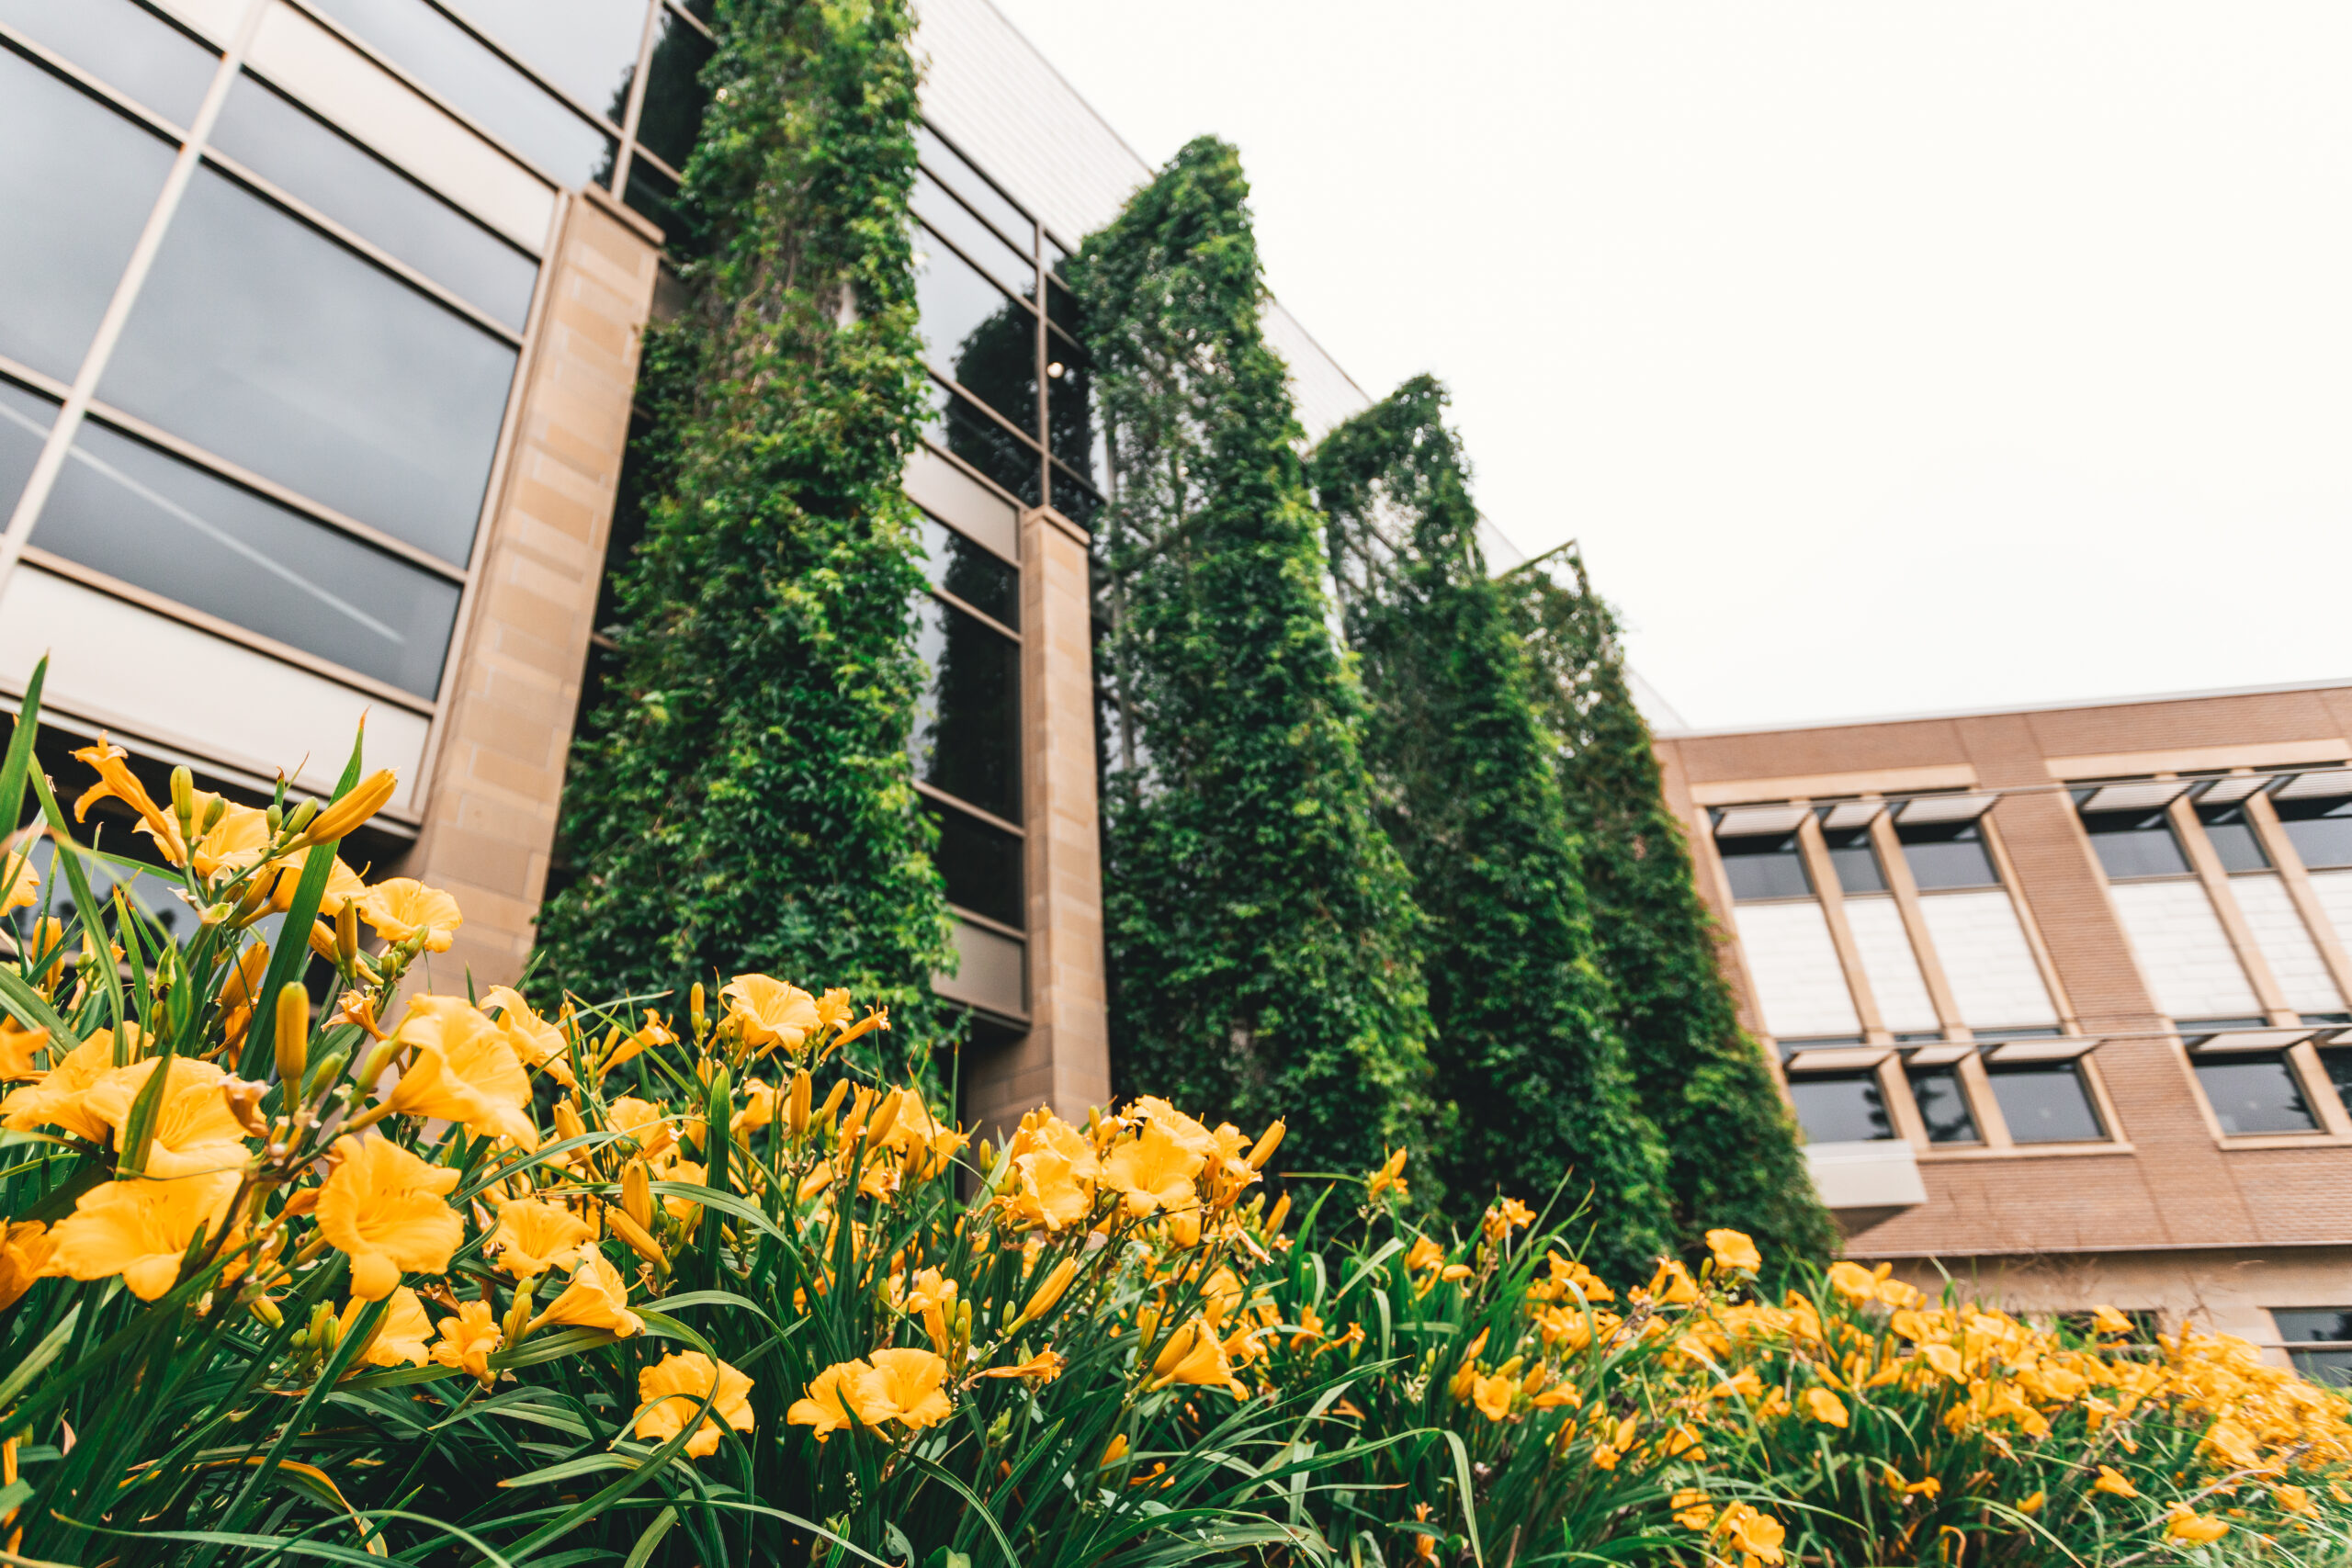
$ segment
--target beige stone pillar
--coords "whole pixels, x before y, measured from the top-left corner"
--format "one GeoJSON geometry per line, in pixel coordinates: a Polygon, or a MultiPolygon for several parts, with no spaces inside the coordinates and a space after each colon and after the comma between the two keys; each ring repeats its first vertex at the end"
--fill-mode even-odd
{"type": "Polygon", "coordinates": [[[1084,532],[1048,508],[1024,512],[1020,525],[1024,819],[1030,1031],[1020,1042],[967,1065],[966,1115],[985,1128],[1001,1131],[1042,1104],[1072,1120],[1110,1099],[1110,1088],[1091,652],[1089,546],[1084,532]]]}
{"type": "Polygon", "coordinates": [[[659,247],[639,220],[599,192],[569,197],[518,374],[523,379],[518,421],[501,471],[429,767],[431,786],[420,837],[401,870],[456,897],[467,919],[450,953],[433,959],[433,985],[445,989],[510,982],[519,975],[534,942],[628,431],[642,334],[657,278],[659,247]]]}

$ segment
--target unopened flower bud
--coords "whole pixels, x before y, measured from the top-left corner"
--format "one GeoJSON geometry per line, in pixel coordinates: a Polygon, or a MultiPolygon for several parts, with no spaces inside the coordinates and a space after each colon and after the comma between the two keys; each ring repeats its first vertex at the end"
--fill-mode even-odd
{"type": "Polygon", "coordinates": [[[836,1082],[817,1114],[816,1119],[820,1123],[831,1123],[850,1089],[849,1081],[845,1078],[836,1082]]]}
{"type": "Polygon", "coordinates": [[[585,1135],[587,1130],[577,1110],[570,1100],[561,1100],[555,1102],[552,1111],[552,1118],[560,1140],[567,1141],[585,1135]]]}
{"type": "Polygon", "coordinates": [[[330,1053],[318,1062],[309,1082],[301,1088],[306,1099],[311,1092],[334,1084],[348,1056],[348,1052],[339,1050],[330,1053]]]}
{"type": "Polygon", "coordinates": [[[1252,1170],[1261,1170],[1283,1141],[1285,1132],[1285,1122],[1278,1118],[1267,1129],[1250,1152],[1248,1163],[1252,1170]]]}
{"type": "Polygon", "coordinates": [[[787,1126],[796,1139],[807,1131],[810,1119],[813,1085],[809,1074],[803,1069],[797,1072],[790,1088],[787,1104],[787,1126]]]}
{"type": "Polygon", "coordinates": [[[248,1309],[252,1315],[274,1331],[282,1326],[284,1322],[283,1314],[273,1301],[266,1297],[258,1297],[248,1303],[248,1309]]]}
{"type": "Polygon", "coordinates": [[[265,809],[265,819],[272,838],[276,837],[282,829],[285,814],[280,805],[274,803],[265,809]]]}
{"type": "Polygon", "coordinates": [[[1079,1265],[1077,1258],[1065,1258],[1051,1269],[1039,1283],[1007,1332],[1012,1332],[1044,1316],[1057,1303],[1078,1273],[1079,1265]]]}
{"type": "Polygon", "coordinates": [[[402,1047],[397,1038],[388,1038],[378,1043],[364,1060],[356,1080],[363,1091],[372,1089],[379,1085],[385,1073],[389,1071],[402,1047]]]}
{"type": "Polygon", "coordinates": [[[666,1268],[667,1260],[660,1247],[646,1228],[628,1213],[619,1210],[607,1209],[605,1213],[606,1224],[611,1235],[618,1237],[646,1261],[659,1268],[666,1268]]]}
{"type": "Polygon", "coordinates": [[[705,987],[698,980],[690,987],[689,1001],[690,1019],[695,1034],[698,1038],[705,1032],[707,1025],[707,1006],[705,987]]]}
{"type": "Polygon", "coordinates": [[[173,769],[170,775],[170,792],[175,814],[183,827],[184,831],[192,829],[194,825],[194,796],[192,776],[187,767],[180,764],[173,769]]]}
{"type": "Polygon", "coordinates": [[[642,1160],[631,1162],[622,1175],[622,1206],[628,1216],[641,1229],[650,1231],[654,1221],[649,1173],[642,1160]]]}
{"type": "Polygon", "coordinates": [[[357,955],[358,913],[356,900],[346,900],[335,915],[334,948],[339,966],[349,966],[357,955]]]}
{"type": "Polygon", "coordinates": [[[321,808],[319,803],[313,798],[306,798],[295,810],[288,819],[288,830],[299,833],[302,831],[318,814],[321,808]]]}
{"type": "Polygon", "coordinates": [[[895,1125],[900,1111],[902,1097],[899,1091],[893,1090],[883,1097],[873,1116],[866,1136],[869,1143],[878,1145],[884,1141],[895,1125]]]}
{"type": "Polygon", "coordinates": [[[526,1279],[517,1285],[512,1303],[501,1325],[504,1347],[511,1348],[520,1344],[527,1333],[531,1323],[534,1280],[526,1279]]]}
{"type": "Polygon", "coordinates": [[[279,1080],[288,1086],[289,1095],[299,1092],[306,1065],[310,1018],[310,998],[300,986],[289,984],[281,987],[276,1000],[275,1054],[279,1080]]]}
{"type": "Polygon", "coordinates": [[[341,840],[377,814],[390,801],[397,787],[397,776],[387,769],[368,775],[309,823],[298,848],[341,840]]]}

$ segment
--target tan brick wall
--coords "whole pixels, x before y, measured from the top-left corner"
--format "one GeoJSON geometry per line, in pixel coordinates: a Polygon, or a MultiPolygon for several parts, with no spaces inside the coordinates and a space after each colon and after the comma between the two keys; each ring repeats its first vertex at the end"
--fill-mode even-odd
{"type": "Polygon", "coordinates": [[[433,984],[454,989],[469,971],[479,987],[517,977],[533,944],[536,915],[544,892],[568,752],[624,450],[641,337],[657,275],[658,249],[635,224],[593,196],[571,197],[544,279],[545,299],[524,367],[520,421],[503,471],[434,759],[426,820],[402,871],[455,895],[467,918],[451,953],[434,961],[433,984]]]}

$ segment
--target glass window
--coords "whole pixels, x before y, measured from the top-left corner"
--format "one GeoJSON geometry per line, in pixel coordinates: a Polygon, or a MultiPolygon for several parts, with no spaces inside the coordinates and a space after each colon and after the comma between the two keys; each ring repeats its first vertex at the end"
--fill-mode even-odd
{"type": "Polygon", "coordinates": [[[2317,1122],[2307,1104],[2294,1070],[2283,1055],[2230,1055],[2194,1058],[2195,1074],[2224,1133],[2233,1135],[2305,1133],[2317,1130],[2317,1122]]]}
{"type": "Polygon", "coordinates": [[[1895,1136],[1875,1074],[1800,1075],[1790,1077],[1788,1089],[1808,1143],[1830,1143],[1887,1140],[1895,1136]]]}
{"type": "Polygon", "coordinates": [[[2274,803],[2285,832],[2306,867],[2316,869],[2352,866],[2352,797],[2280,800],[2274,803]]]}
{"type": "Polygon", "coordinates": [[[1896,832],[1916,886],[1922,891],[1996,886],[2000,885],[1986,850],[1979,823],[1951,823],[1897,824],[1896,832]]]}
{"type": "Polygon", "coordinates": [[[1075,335],[1083,336],[1080,325],[1080,310],[1075,296],[1057,280],[1048,280],[1046,311],[1050,322],[1075,335]]]}
{"type": "Polygon", "coordinates": [[[1888,890],[1867,828],[1824,830],[1828,854],[1843,892],[1849,894],[1875,894],[1888,890]]]}
{"type": "Polygon", "coordinates": [[[38,547],[417,694],[435,695],[458,603],[458,586],[91,421],[85,423],[29,541],[38,547]]]}
{"type": "Polygon", "coordinates": [[[2321,1047],[2318,1054],[2329,1079],[2348,1108],[2352,1108],[2352,1044],[2321,1047]]]}
{"type": "Polygon", "coordinates": [[[1066,472],[1057,468],[1052,479],[1052,504],[1063,515],[1082,527],[1091,529],[1105,504],[1104,500],[1089,487],[1070,478],[1066,472]]]}
{"type": "Polygon", "coordinates": [[[1095,463],[1097,441],[1091,409],[1091,359],[1080,346],[1056,331],[1046,335],[1046,384],[1048,395],[1048,437],[1052,454],[1089,485],[1098,482],[1095,463]]]}
{"type": "Polygon", "coordinates": [[[1035,318],[1027,308],[988,281],[982,273],[917,229],[917,299],[921,329],[933,366],[1026,433],[1036,430],[1038,416],[1035,318]]]}
{"type": "Polygon", "coordinates": [[[571,186],[604,183],[610,175],[616,147],[614,139],[548,94],[424,0],[315,0],[319,8],[560,183],[571,186]]]}
{"type": "Polygon", "coordinates": [[[601,112],[616,124],[623,119],[646,21],[646,0],[458,0],[455,7],[513,54],[582,105],[601,112]]]}
{"type": "Polygon", "coordinates": [[[975,167],[946,145],[927,125],[918,125],[916,135],[918,152],[922,164],[1001,232],[1017,252],[1028,251],[1034,225],[1021,209],[1001,194],[975,167]]]}
{"type": "Polygon", "coordinates": [[[914,211],[931,230],[947,239],[1008,292],[1035,299],[1035,262],[997,235],[925,172],[918,168],[911,199],[914,211]]]}
{"type": "Polygon", "coordinates": [[[1987,1070],[1994,1094],[2013,1140],[2019,1145],[2098,1141],[2107,1137],[2075,1063],[2029,1063],[2007,1066],[1987,1063],[1987,1070]]]}
{"type": "Polygon", "coordinates": [[[923,568],[929,581],[1012,629],[1019,629],[1018,570],[994,552],[980,546],[927,514],[922,513],[923,568]]]}
{"type": "Polygon", "coordinates": [[[167,120],[185,128],[193,120],[218,66],[216,54],[130,0],[0,0],[0,19],[167,120]]]}
{"type": "Polygon", "coordinates": [[[1913,1070],[1906,1075],[1913,1096],[1931,1144],[1962,1144],[1981,1142],[1956,1067],[1946,1066],[1913,1070]]]}
{"type": "Polygon", "coordinates": [[[209,144],[519,332],[525,324],[538,269],[536,261],[250,76],[238,79],[224,104],[209,144]]]}
{"type": "Polygon", "coordinates": [[[2260,871],[2269,869],[2269,862],[2242,805],[2199,807],[2197,812],[2204,831],[2225,872],[2260,871]]]}
{"type": "Polygon", "coordinates": [[[0,525],[6,525],[38,459],[56,413],[56,404],[10,382],[0,380],[0,525]]]}
{"type": "Polygon", "coordinates": [[[917,600],[917,646],[928,673],[928,686],[919,700],[910,739],[918,778],[1011,821],[1021,819],[1019,645],[967,614],[926,593],[917,600]]]}
{"type": "Polygon", "coordinates": [[[2165,809],[2085,814],[2081,819],[2100,862],[2110,880],[2189,874],[2190,867],[2174,834],[2165,809]]]}
{"type": "Polygon", "coordinates": [[[101,398],[258,473],[459,565],[468,560],[517,351],[209,168],[191,183],[104,378],[101,398]]]}
{"type": "Polygon", "coordinates": [[[664,8],[657,20],[658,34],[650,60],[647,90],[637,129],[637,141],[675,168],[684,169],[698,135],[708,96],[700,76],[716,49],[704,34],[664,8]]]}
{"type": "Polygon", "coordinates": [[[662,229],[666,243],[673,253],[684,248],[691,240],[690,231],[678,202],[679,182],[643,159],[631,159],[623,198],[630,208],[654,221],[662,229]]]}
{"type": "Polygon", "coordinates": [[[1778,836],[1744,835],[1715,840],[1735,900],[1809,897],[1813,892],[1802,858],[1795,833],[1778,836]]]}
{"type": "Polygon", "coordinates": [[[1037,450],[943,383],[933,382],[933,417],[926,431],[933,441],[1031,507],[1042,503],[1042,459],[1037,450]]]}
{"type": "Polygon", "coordinates": [[[2296,1369],[2311,1381],[2336,1386],[2352,1385],[2352,1350],[2300,1350],[2293,1348],[2298,1343],[2352,1344],[2352,1308],[2270,1309],[2274,1323],[2296,1369]]]}
{"type": "Polygon", "coordinates": [[[74,379],[174,160],[174,150],[148,130],[12,52],[0,51],[0,353],[68,383],[74,379]]]}
{"type": "Polygon", "coordinates": [[[940,827],[940,836],[935,853],[949,902],[1007,925],[1023,929],[1023,840],[934,799],[927,796],[922,803],[940,827]]]}

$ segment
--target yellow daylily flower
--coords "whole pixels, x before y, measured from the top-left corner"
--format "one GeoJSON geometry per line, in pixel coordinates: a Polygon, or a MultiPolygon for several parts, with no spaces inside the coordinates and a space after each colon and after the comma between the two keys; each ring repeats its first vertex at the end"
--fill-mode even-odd
{"type": "Polygon", "coordinates": [[[533,1070],[544,1070],[566,1088],[577,1088],[576,1078],[569,1058],[568,1043],[561,1030],[537,1014],[513,987],[492,987],[481,997],[484,1010],[497,1010],[496,1025],[523,1065],[533,1070]]]}
{"type": "MultiPolygon", "coordinates": [[[[242,1168],[249,1156],[244,1130],[230,1108],[224,1093],[243,1084],[214,1063],[174,1057],[152,1124],[153,1134],[144,1168],[148,1175],[166,1178],[242,1168]]],[[[134,1103],[157,1066],[156,1058],[111,1070],[87,1091],[85,1103],[111,1131],[118,1149],[123,1145],[134,1103]]]]}
{"type": "Polygon", "coordinates": [[[1804,1391],[1802,1401],[1807,1415],[1816,1422],[1842,1428],[1849,1427],[1849,1414],[1843,1402],[1828,1389],[1815,1387],[1804,1391]]]}
{"type": "Polygon", "coordinates": [[[758,1050],[779,1046],[788,1051],[797,1051],[821,1023],[818,1003],[807,991],[763,974],[738,975],[719,994],[728,1006],[728,1015],[739,1021],[746,1043],[758,1050]]]}
{"type": "Polygon", "coordinates": [[[593,1229],[584,1219],[560,1206],[537,1198],[512,1200],[500,1206],[495,1225],[483,1244],[484,1255],[515,1280],[533,1279],[551,1269],[570,1266],[593,1241],[593,1229]]]}
{"type": "Polygon", "coordinates": [[[1393,1189],[1401,1199],[1408,1195],[1408,1187],[1401,1173],[1408,1158],[1408,1150],[1397,1149],[1389,1154],[1382,1166],[1369,1177],[1367,1183],[1367,1199],[1376,1199],[1382,1192],[1393,1189]]]}
{"type": "MultiPolygon", "coordinates": [[[[29,1130],[51,1125],[94,1144],[106,1145],[113,1129],[91,1098],[92,1091],[116,1070],[113,1030],[103,1028],[77,1045],[40,1079],[0,1099],[0,1125],[12,1130],[29,1130]]],[[[140,1038],[136,1025],[128,1025],[132,1053],[138,1052],[140,1038]]]]}
{"type": "Polygon", "coordinates": [[[702,1458],[716,1451],[721,1441],[720,1420],[740,1432],[750,1432],[755,1425],[748,1396],[754,1381],[723,1361],[716,1362],[700,1352],[674,1352],[639,1372],[639,1392],[642,1406],[635,1419],[635,1436],[652,1442],[665,1442],[675,1437],[689,1420],[698,1420],[697,1427],[684,1450],[690,1457],[702,1458]],[[708,1416],[701,1412],[706,1398],[711,1401],[708,1416]]]}
{"type": "Polygon", "coordinates": [[[1009,1379],[1033,1379],[1041,1384],[1053,1381],[1059,1373],[1065,1364],[1063,1357],[1049,1349],[1041,1352],[1022,1363],[988,1369],[976,1375],[982,1378],[1009,1379]]]}
{"type": "Polygon", "coordinates": [[[464,918],[452,896],[410,878],[395,877],[368,888],[356,901],[357,916],[386,942],[396,944],[417,941],[425,952],[447,953],[464,918]]]}
{"type": "Polygon", "coordinates": [[[0,914],[35,906],[39,901],[40,878],[30,866],[28,852],[0,853],[0,914]]]}
{"type": "Polygon", "coordinates": [[[402,1269],[440,1273],[463,1238],[462,1222],[445,1199],[459,1181],[458,1170],[428,1163],[387,1137],[345,1137],[335,1142],[340,1161],[322,1187],[316,1212],[322,1235],[351,1258],[352,1294],[367,1301],[382,1300],[398,1286],[402,1269]]]}
{"type": "Polygon", "coordinates": [[[1690,1304],[1699,1300],[1699,1292],[1686,1268],[1677,1258],[1662,1260],[1647,1287],[1648,1293],[1655,1299],[1666,1304],[1690,1304]]]}
{"type": "Polygon", "coordinates": [[[2094,1492],[2104,1493],[2126,1498],[2134,1498],[2140,1495],[2135,1486],[2126,1478],[2110,1467],[2101,1464],[2092,1488],[2094,1492]]]}
{"type": "MultiPolygon", "coordinates": [[[[379,1330],[361,1358],[365,1364],[379,1367],[423,1366],[432,1359],[427,1345],[433,1335],[433,1327],[416,1292],[404,1284],[392,1292],[379,1330]]],[[[338,1316],[345,1336],[350,1335],[368,1302],[354,1295],[338,1316]]]]}
{"type": "Polygon", "coordinates": [[[643,1332],[643,1319],[627,1308],[628,1285],[616,1268],[599,1253],[591,1250],[581,1258],[565,1290],[530,1322],[526,1332],[535,1332],[544,1325],[554,1324],[605,1329],[619,1337],[631,1337],[643,1332]]]}
{"type": "Polygon", "coordinates": [[[787,1425],[811,1427],[819,1442],[826,1440],[833,1431],[855,1426],[877,1427],[897,1414],[886,1380],[870,1363],[861,1359],[831,1365],[820,1371],[810,1382],[805,1394],[787,1409],[787,1425]]]}
{"type": "Polygon", "coordinates": [[[488,1364],[488,1358],[503,1346],[503,1333],[491,1303],[476,1300],[459,1303],[458,1316],[441,1319],[439,1340],[431,1348],[431,1359],[437,1364],[459,1368],[474,1375],[486,1388],[496,1380],[488,1364]]]}
{"type": "Polygon", "coordinates": [[[401,1114],[458,1122],[471,1134],[508,1138],[526,1150],[536,1147],[538,1135],[526,1108],[530,1102],[529,1080],[505,1032],[469,1004],[457,998],[427,996],[415,998],[394,1037],[415,1049],[413,1057],[382,1101],[401,1114]]]}
{"type": "Polygon", "coordinates": [[[1198,1200],[1193,1182],[1206,1162],[1206,1155],[1183,1147],[1164,1120],[1155,1117],[1137,1138],[1120,1144],[1102,1164],[1102,1180],[1124,1196],[1128,1213],[1139,1218],[1164,1211],[1179,1211],[1196,1207],[1198,1200]]]}
{"type": "Polygon", "coordinates": [[[1500,1422],[1509,1416],[1513,1399],[1519,1390],[1515,1378],[1500,1375],[1488,1376],[1473,1373],[1470,1402],[1491,1422],[1500,1422]]]}
{"type": "Polygon", "coordinates": [[[36,1280],[47,1272],[57,1246],[55,1232],[40,1221],[20,1221],[0,1226],[0,1310],[5,1310],[26,1293],[36,1280]]]}
{"type": "Polygon", "coordinates": [[[0,1082],[40,1081],[50,1070],[38,1062],[48,1044],[51,1036],[46,1029],[25,1029],[10,1018],[0,1017],[0,1082]]]}
{"type": "Polygon", "coordinates": [[[347,792],[331,803],[314,818],[294,847],[301,849],[343,839],[380,811],[397,791],[397,776],[391,770],[379,770],[362,778],[347,792]]]}
{"type": "Polygon", "coordinates": [[[2166,1527],[2166,1539],[2195,1545],[2207,1544],[2219,1540],[2229,1532],[2230,1527],[2224,1521],[2185,1508],[2179,1508],[2171,1515],[2166,1527]]]}
{"type": "MultiPolygon", "coordinates": [[[[320,898],[319,914],[332,920],[347,906],[366,898],[370,890],[363,878],[338,856],[331,863],[328,880],[320,898]]],[[[288,864],[277,874],[272,896],[272,908],[281,912],[290,910],[301,878],[302,867],[299,861],[288,864]]]]}
{"type": "Polygon", "coordinates": [[[1428,1236],[1422,1236],[1416,1239],[1405,1256],[1404,1266],[1409,1273],[1419,1273],[1440,1269],[1444,1265],[1446,1251],[1428,1236]]]}
{"type": "Polygon", "coordinates": [[[1176,1328],[1153,1361],[1151,1389],[1159,1389],[1174,1384],[1223,1387],[1239,1397],[1246,1397],[1246,1391],[1233,1373],[1223,1345],[1213,1326],[1204,1319],[1195,1319],[1176,1328]]]}
{"type": "Polygon", "coordinates": [[[946,1361],[934,1352],[921,1348],[888,1348],[872,1352],[871,1362],[895,1410],[894,1417],[911,1429],[923,1429],[948,1418],[953,1410],[943,1388],[948,1370],[946,1361]]]}
{"type": "Polygon", "coordinates": [[[1144,1096],[1130,1103],[1125,1113],[1126,1119],[1144,1121],[1159,1126],[1179,1145],[1202,1156],[1204,1162],[1221,1153],[1218,1139],[1204,1123],[1178,1111],[1166,1100],[1155,1096],[1144,1096]]]}
{"type": "Polygon", "coordinates": [[[96,744],[70,753],[96,771],[100,778],[75,801],[75,821],[85,822],[88,808],[101,799],[114,798],[130,807],[140,819],[138,830],[148,834],[173,866],[186,864],[188,852],[173,815],[156,804],[127,764],[128,752],[109,743],[103,731],[96,744]]]}
{"type": "Polygon", "coordinates": [[[193,804],[195,822],[199,826],[217,801],[223,812],[209,832],[201,832],[192,847],[189,863],[200,878],[211,879],[224,871],[235,873],[259,865],[274,836],[263,810],[232,803],[209,792],[197,792],[193,804]]]}
{"type": "Polygon", "coordinates": [[[198,1235],[218,1234],[241,1179],[235,1171],[105,1182],[82,1194],[73,1213],[56,1225],[51,1271],[85,1281],[120,1276],[132,1295],[152,1302],[170,1291],[177,1279],[182,1259],[198,1235]]]}
{"type": "Polygon", "coordinates": [[[1730,1543],[1758,1561],[1770,1564],[1781,1563],[1784,1556],[1785,1529],[1778,1519],[1741,1502],[1727,1506],[1719,1527],[1730,1543]]]}
{"type": "Polygon", "coordinates": [[[1709,1229],[1704,1236],[1718,1268],[1727,1271],[1758,1272],[1763,1268],[1760,1254],[1750,1237],[1736,1229],[1709,1229]]]}

